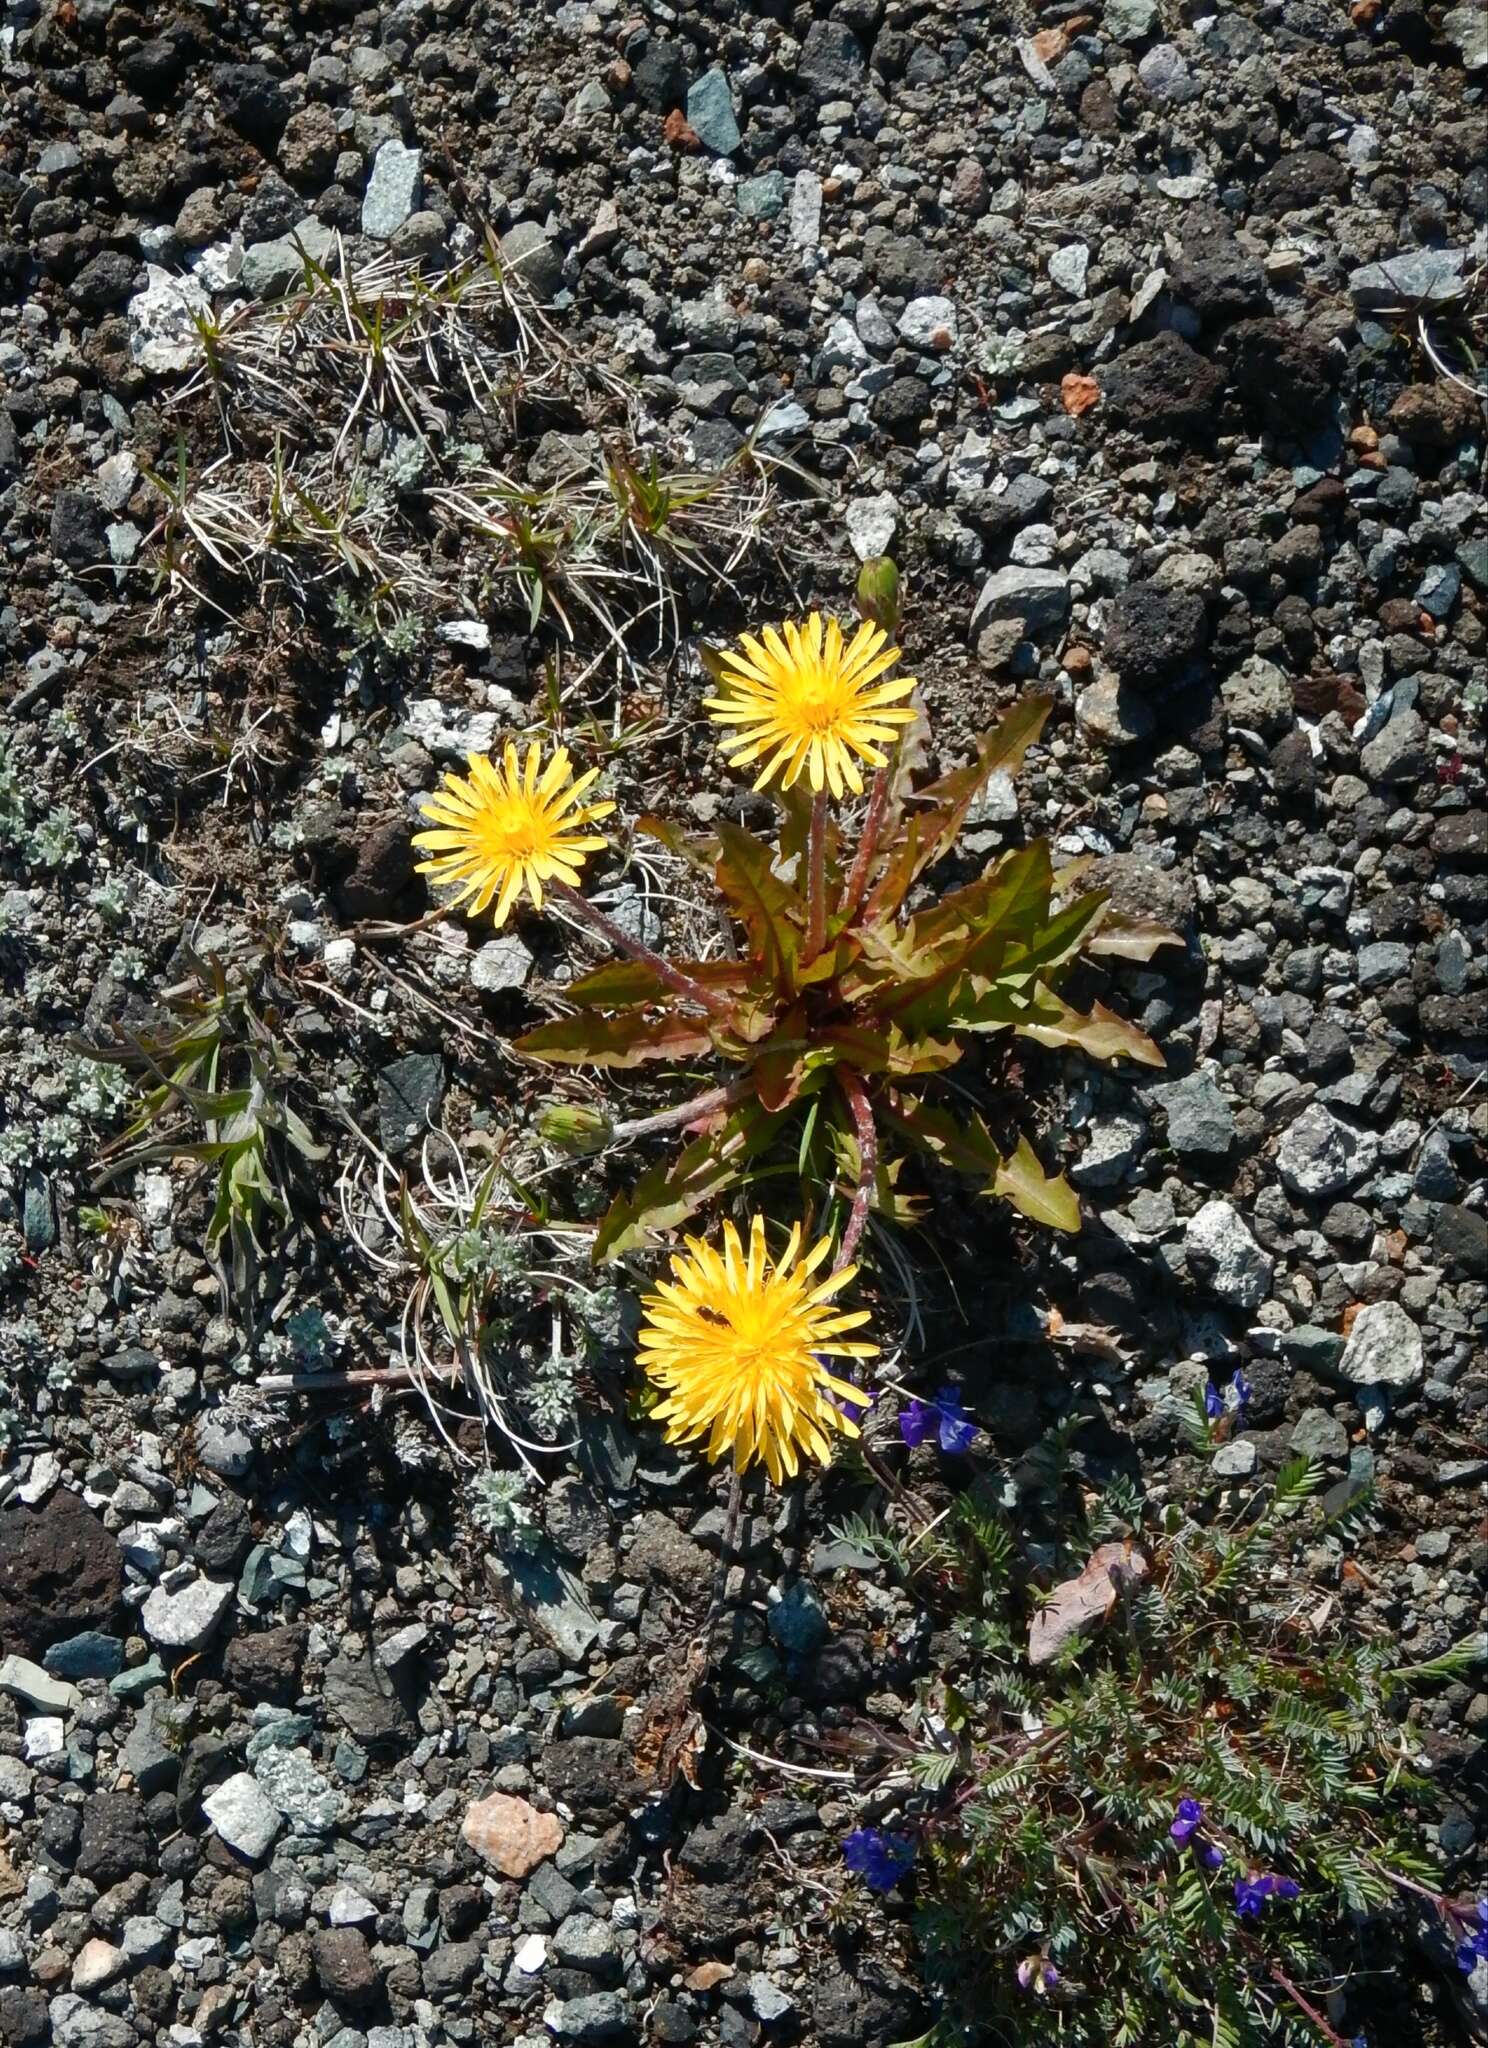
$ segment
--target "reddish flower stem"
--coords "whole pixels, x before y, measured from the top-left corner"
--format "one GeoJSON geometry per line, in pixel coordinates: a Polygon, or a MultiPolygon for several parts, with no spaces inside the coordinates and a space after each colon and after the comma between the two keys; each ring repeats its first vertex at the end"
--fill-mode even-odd
{"type": "Polygon", "coordinates": [[[808,918],[804,959],[807,964],[821,953],[825,940],[826,905],[825,900],[825,849],[827,797],[825,791],[817,791],[813,798],[808,835],[807,860],[807,890],[808,918]]]}
{"type": "Polygon", "coordinates": [[[846,1099],[852,1119],[859,1152],[859,1178],[841,1243],[832,1270],[839,1270],[851,1261],[865,1228],[876,1175],[878,1152],[878,1140],[872,1110],[863,1081],[857,1070],[844,1064],[835,1069],[836,1077],[846,1099]]]}
{"type": "Polygon", "coordinates": [[[547,883],[550,893],[575,912],[614,947],[650,968],[669,989],[725,1024],[732,1023],[733,1013],[731,1005],[625,931],[572,887],[557,878],[547,883]]]}
{"type": "Polygon", "coordinates": [[[1268,1966],[1272,1979],[1319,2031],[1332,2048],[1349,2048],[1349,2044],[1336,2031],[1327,2020],[1273,1962],[1268,1966]]]}
{"type": "Polygon", "coordinates": [[[615,1124],[612,1136],[614,1141],[629,1140],[673,1130],[722,1109],[733,1106],[749,1092],[749,1080],[745,1078],[705,1091],[687,1101],[652,1115],[615,1124]]]}
{"type": "Polygon", "coordinates": [[[848,919],[855,915],[866,889],[869,870],[885,814],[889,785],[889,769],[877,770],[871,785],[867,811],[842,906],[843,916],[848,919]]]}

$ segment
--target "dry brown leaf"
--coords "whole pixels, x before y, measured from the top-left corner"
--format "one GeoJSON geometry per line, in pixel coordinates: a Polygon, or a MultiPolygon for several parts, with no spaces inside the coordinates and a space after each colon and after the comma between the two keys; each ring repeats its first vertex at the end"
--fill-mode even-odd
{"type": "Polygon", "coordinates": [[[1127,1540],[1098,1546],[1079,1575],[1058,1587],[1030,1624],[1028,1662],[1036,1668],[1053,1660],[1075,1636],[1108,1620],[1116,1605],[1123,1582],[1138,1583],[1149,1575],[1147,1558],[1127,1540]]]}

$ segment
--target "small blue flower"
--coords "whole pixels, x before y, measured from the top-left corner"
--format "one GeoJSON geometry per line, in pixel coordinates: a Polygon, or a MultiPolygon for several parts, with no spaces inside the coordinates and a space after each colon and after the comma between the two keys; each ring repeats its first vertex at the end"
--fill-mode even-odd
{"type": "Polygon", "coordinates": [[[1457,1949],[1456,1958],[1459,1967],[1464,1973],[1471,1974],[1480,1962],[1488,1962],[1488,1899],[1482,1899],[1476,1902],[1475,1913],[1479,1925],[1477,1933],[1469,1933],[1457,1949]]]}
{"type": "Polygon", "coordinates": [[[1242,1369],[1237,1368],[1233,1376],[1231,1385],[1235,1398],[1235,1406],[1238,1411],[1243,1411],[1251,1400],[1253,1393],[1253,1386],[1245,1378],[1242,1369]]]}
{"type": "Polygon", "coordinates": [[[1204,1868],[1212,1871],[1221,1867],[1225,1860],[1223,1850],[1216,1844],[1201,1839],[1193,1845],[1193,1853],[1204,1868]]]}
{"type": "Polygon", "coordinates": [[[927,1403],[914,1396],[899,1418],[900,1433],[907,1446],[916,1447],[937,1434],[942,1450],[949,1454],[965,1453],[974,1439],[976,1424],[966,1415],[960,1390],[952,1385],[940,1388],[937,1399],[927,1403]]]}
{"type": "Polygon", "coordinates": [[[1187,1844],[1202,1822],[1204,1810],[1199,1802],[1188,1796],[1179,1801],[1175,1817],[1170,1828],[1170,1836],[1180,1844],[1187,1844]]]}
{"type": "Polygon", "coordinates": [[[1300,1888],[1296,1881],[1269,1873],[1259,1873],[1235,1880],[1234,1893],[1237,1912],[1242,1917],[1260,1919],[1266,1899],[1272,1897],[1289,1900],[1298,1897],[1300,1888]]]}
{"type": "Polygon", "coordinates": [[[1204,1391],[1204,1403],[1206,1415],[1211,1422],[1216,1421],[1222,1416],[1225,1410],[1224,1399],[1218,1388],[1211,1381],[1206,1383],[1204,1391]]]}
{"type": "Polygon", "coordinates": [[[906,1835],[873,1828],[859,1828],[847,1836],[843,1844],[844,1859],[849,1870],[862,1877],[871,1890],[885,1893],[893,1889],[908,1872],[914,1863],[917,1851],[914,1840],[906,1835]]]}

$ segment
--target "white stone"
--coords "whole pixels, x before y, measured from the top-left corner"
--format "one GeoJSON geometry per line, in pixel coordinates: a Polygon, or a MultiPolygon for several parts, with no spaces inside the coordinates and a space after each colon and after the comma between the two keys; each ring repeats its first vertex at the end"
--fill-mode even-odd
{"type": "Polygon", "coordinates": [[[1355,1317],[1337,1369],[1342,1377],[1359,1386],[1413,1387],[1421,1382],[1425,1373],[1423,1340],[1418,1327],[1399,1303],[1388,1300],[1365,1305],[1355,1317]]]}
{"type": "Polygon", "coordinates": [[[35,1716],[26,1721],[23,1733],[23,1754],[26,1760],[33,1763],[60,1755],[65,1748],[65,1725],[62,1719],[54,1716],[35,1716]]]}
{"type": "Polygon", "coordinates": [[[908,344],[924,349],[942,349],[955,342],[957,334],[957,313],[953,301],[942,295],[928,295],[910,300],[898,322],[898,333],[908,344]]]}
{"type": "Polygon", "coordinates": [[[193,277],[177,277],[158,266],[149,264],[146,287],[129,301],[127,309],[131,356],[138,367],[153,372],[185,370],[200,359],[204,346],[193,316],[210,315],[212,305],[199,283],[193,277]]]}
{"type": "Polygon", "coordinates": [[[850,500],[845,513],[845,523],[849,541],[858,560],[862,562],[890,553],[898,526],[899,504],[892,494],[885,492],[878,495],[850,500]]]}
{"type": "Polygon", "coordinates": [[[871,295],[859,301],[855,311],[854,322],[858,335],[869,350],[876,354],[885,354],[892,350],[895,344],[894,330],[877,298],[871,295]]]}
{"type": "Polygon", "coordinates": [[[80,1949],[74,1962],[71,1979],[72,1990],[80,1994],[86,1994],[106,1987],[124,1973],[129,1961],[123,1950],[100,1938],[90,1938],[80,1949]]]}
{"type": "Polygon", "coordinates": [[[202,1800],[202,1809],[218,1834],[228,1845],[250,1860],[259,1860],[272,1845],[282,1826],[280,1812],[264,1793],[250,1772],[238,1772],[217,1787],[202,1800]]]}
{"type": "Polygon", "coordinates": [[[434,698],[422,698],[407,702],[402,723],[408,736],[438,759],[463,761],[469,752],[491,753],[500,730],[500,719],[492,712],[470,712],[461,707],[445,704],[434,698]]]}
{"type": "Polygon", "coordinates": [[[1228,1202],[1216,1199],[1206,1202],[1188,1222],[1185,1234],[1185,1247],[1191,1270],[1222,1300],[1247,1310],[1256,1308],[1267,1298],[1274,1269],[1273,1259],[1259,1246],[1239,1212],[1228,1202]]]}
{"type": "Polygon", "coordinates": [[[321,959],[328,979],[335,985],[342,985],[350,979],[353,972],[357,949],[354,941],[349,938],[339,936],[327,941],[321,959]]]}
{"type": "Polygon", "coordinates": [[[1282,1183],[1291,1191],[1317,1200],[1340,1193],[1360,1181],[1374,1166],[1379,1153],[1379,1141],[1372,1133],[1357,1130],[1338,1119],[1322,1104],[1314,1103],[1289,1125],[1280,1142],[1275,1160],[1282,1183]]]}
{"type": "Polygon", "coordinates": [[[516,1969],[525,1974],[534,1974],[544,1967],[547,1957],[547,1941],[541,1933],[534,1933],[529,1936],[516,1951],[514,1961],[516,1969]]]}
{"type": "Polygon", "coordinates": [[[814,249],[819,242],[823,199],[821,179],[809,169],[803,169],[796,174],[792,188],[789,213],[791,242],[799,248],[814,249]]]}
{"type": "Polygon", "coordinates": [[[481,945],[470,960],[469,973],[472,986],[483,993],[497,993],[521,989],[525,985],[534,964],[534,956],[521,938],[515,933],[509,933],[481,945]]]}
{"type": "Polygon", "coordinates": [[[333,1891],[329,1907],[329,1919],[332,1926],[346,1926],[362,1924],[377,1917],[378,1909],[374,1903],[350,1885],[341,1884],[333,1891]]]}
{"type": "Polygon", "coordinates": [[[361,223],[363,232],[379,239],[389,239],[419,207],[422,194],[422,151],[407,147],[395,137],[382,144],[377,151],[362,202],[361,223]]]}
{"type": "Polygon", "coordinates": [[[233,1586],[228,1583],[196,1578],[173,1591],[163,1584],[154,1587],[140,1611],[147,1636],[159,1647],[191,1654],[207,1646],[233,1601],[233,1586]]]}
{"type": "Polygon", "coordinates": [[[1050,278],[1070,297],[1077,300],[1084,299],[1090,256],[1089,247],[1083,243],[1073,243],[1054,251],[1048,259],[1047,268],[1050,278]]]}
{"type": "Polygon", "coordinates": [[[54,1677],[33,1661],[11,1654],[0,1660],[0,1691],[18,1698],[28,1706],[66,1715],[75,1711],[82,1700],[78,1689],[71,1683],[54,1677]]]}

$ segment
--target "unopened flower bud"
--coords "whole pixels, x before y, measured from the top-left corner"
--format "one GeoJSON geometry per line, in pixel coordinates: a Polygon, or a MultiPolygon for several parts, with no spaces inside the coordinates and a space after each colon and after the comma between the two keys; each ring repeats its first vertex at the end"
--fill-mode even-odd
{"type": "Polygon", "coordinates": [[[543,1140],[565,1154],[576,1157],[588,1156],[601,1150],[610,1142],[614,1131],[611,1119],[601,1110],[591,1106],[555,1100],[545,1103],[537,1112],[536,1127],[543,1140]]]}
{"type": "Polygon", "coordinates": [[[893,639],[897,634],[900,618],[900,580],[896,564],[885,555],[868,559],[861,568],[856,589],[856,604],[861,617],[878,625],[893,639]]]}

